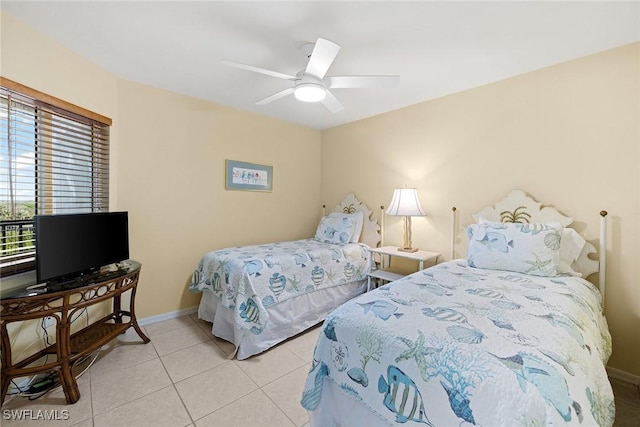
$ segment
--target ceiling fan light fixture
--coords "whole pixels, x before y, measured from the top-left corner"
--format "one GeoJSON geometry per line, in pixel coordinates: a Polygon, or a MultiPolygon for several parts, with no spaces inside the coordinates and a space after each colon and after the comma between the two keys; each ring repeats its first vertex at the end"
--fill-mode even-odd
{"type": "Polygon", "coordinates": [[[306,102],[318,102],[323,100],[326,96],[326,91],[325,87],[320,84],[316,83],[300,83],[295,87],[294,94],[295,98],[301,101],[306,102]]]}

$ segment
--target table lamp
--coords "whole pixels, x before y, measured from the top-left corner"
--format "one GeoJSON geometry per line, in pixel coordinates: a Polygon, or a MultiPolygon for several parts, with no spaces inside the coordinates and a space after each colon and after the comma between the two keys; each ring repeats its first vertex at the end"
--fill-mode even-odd
{"type": "Polygon", "coordinates": [[[420,204],[418,197],[417,190],[414,188],[403,188],[401,189],[395,189],[392,199],[388,208],[385,214],[396,216],[403,216],[404,235],[403,238],[403,247],[398,249],[399,251],[408,252],[415,252],[419,249],[411,247],[411,216],[425,216],[426,214],[420,204]]]}

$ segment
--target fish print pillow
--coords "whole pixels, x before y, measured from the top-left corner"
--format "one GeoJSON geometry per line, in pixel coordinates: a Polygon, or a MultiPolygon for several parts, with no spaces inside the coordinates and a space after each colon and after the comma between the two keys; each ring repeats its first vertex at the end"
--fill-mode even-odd
{"type": "Polygon", "coordinates": [[[323,243],[342,244],[348,243],[353,233],[353,231],[356,225],[356,221],[353,219],[342,217],[338,217],[324,216],[321,220],[316,231],[314,239],[323,243]]]}
{"type": "Polygon", "coordinates": [[[330,213],[328,216],[333,217],[344,217],[349,219],[353,219],[355,222],[355,226],[352,235],[349,240],[351,243],[355,243],[359,242],[359,241],[363,227],[364,221],[364,217],[363,212],[359,211],[352,214],[339,213],[335,212],[330,213]]]}
{"type": "Polygon", "coordinates": [[[539,276],[557,276],[560,256],[560,247],[563,229],[560,223],[531,224],[486,222],[479,224],[470,225],[467,229],[469,244],[467,260],[470,267],[497,270],[503,270],[524,273],[539,276]]]}
{"type": "MultiPolygon", "coordinates": [[[[587,241],[575,230],[571,228],[563,228],[559,253],[558,274],[567,275],[578,277],[582,277],[582,274],[574,268],[574,264],[581,254],[581,252],[587,241]]],[[[491,221],[481,217],[478,221],[479,224],[490,223],[491,221]]]]}

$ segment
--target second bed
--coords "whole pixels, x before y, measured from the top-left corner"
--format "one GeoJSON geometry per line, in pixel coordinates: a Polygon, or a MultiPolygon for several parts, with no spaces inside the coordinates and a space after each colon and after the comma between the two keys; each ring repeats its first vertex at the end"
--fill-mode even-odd
{"type": "Polygon", "coordinates": [[[371,210],[350,193],[320,223],[313,239],[229,248],[210,252],[204,255],[193,275],[190,291],[203,293],[197,313],[200,318],[212,323],[212,334],[236,345],[237,358],[241,360],[264,351],[278,343],[301,332],[322,321],[331,310],[366,291],[366,279],[372,264],[369,248],[377,245],[380,238],[378,223],[371,220],[371,210]]]}

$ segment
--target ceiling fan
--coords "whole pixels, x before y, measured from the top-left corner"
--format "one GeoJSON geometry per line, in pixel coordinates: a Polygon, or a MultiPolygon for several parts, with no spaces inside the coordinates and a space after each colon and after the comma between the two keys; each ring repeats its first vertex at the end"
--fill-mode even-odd
{"type": "Polygon", "coordinates": [[[264,105],[289,95],[293,94],[298,100],[306,102],[321,102],[334,114],[345,108],[329,89],[346,88],[387,88],[396,87],[399,82],[399,75],[362,75],[340,76],[325,76],[341,48],[338,44],[323,38],[318,38],[315,44],[310,43],[303,46],[303,50],[309,58],[306,68],[294,76],[262,68],[221,59],[222,64],[283,79],[293,81],[293,86],[255,102],[258,105],[264,105]]]}

